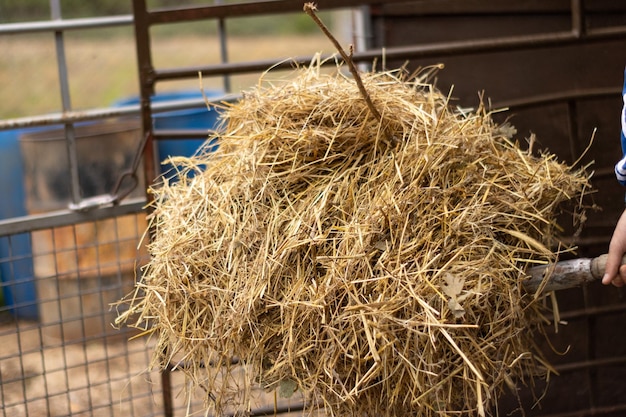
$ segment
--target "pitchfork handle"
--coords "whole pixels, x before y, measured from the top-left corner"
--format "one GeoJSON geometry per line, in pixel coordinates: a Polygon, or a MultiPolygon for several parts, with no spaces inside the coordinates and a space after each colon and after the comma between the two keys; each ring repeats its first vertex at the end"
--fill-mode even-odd
{"type": "MultiPolygon", "coordinates": [[[[608,255],[604,254],[594,258],[582,258],[558,262],[554,264],[532,267],[529,271],[530,277],[522,283],[526,291],[532,293],[536,292],[542,284],[546,273],[551,273],[550,277],[543,288],[543,292],[555,291],[580,286],[586,283],[601,279],[605,272],[608,255]]],[[[626,264],[626,255],[622,259],[622,264],[626,264]]]]}

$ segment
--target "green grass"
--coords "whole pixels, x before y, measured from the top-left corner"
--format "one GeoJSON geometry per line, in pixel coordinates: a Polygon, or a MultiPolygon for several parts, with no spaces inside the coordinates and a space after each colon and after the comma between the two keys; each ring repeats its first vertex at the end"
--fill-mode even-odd
{"type": "MultiPolygon", "coordinates": [[[[66,35],[66,55],[70,84],[72,109],[84,109],[110,106],[113,101],[139,94],[135,44],[129,27],[107,38],[95,38],[86,36],[81,32],[71,32],[66,35]]],[[[38,34],[27,36],[0,36],[0,48],[3,52],[3,58],[0,62],[0,80],[7,80],[0,84],[0,119],[29,116],[60,111],[61,107],[60,92],[54,42],[51,34],[38,34]]],[[[228,41],[229,58],[231,62],[273,58],[278,59],[312,54],[316,52],[333,53],[332,45],[320,33],[310,35],[230,37],[228,41]]],[[[177,36],[154,36],[152,49],[154,65],[158,68],[211,64],[220,62],[218,39],[212,35],[203,36],[185,34],[177,36]]],[[[260,74],[249,74],[231,77],[233,92],[239,92],[257,83],[260,74]]],[[[158,84],[158,91],[184,89],[199,89],[198,79],[158,84]]],[[[208,89],[221,89],[223,80],[218,77],[203,79],[204,87],[208,89]]]]}

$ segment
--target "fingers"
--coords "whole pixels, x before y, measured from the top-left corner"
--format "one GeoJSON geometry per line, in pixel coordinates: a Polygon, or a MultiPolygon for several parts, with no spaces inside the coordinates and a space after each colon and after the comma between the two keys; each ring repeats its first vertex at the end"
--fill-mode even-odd
{"type": "MultiPolygon", "coordinates": [[[[620,265],[618,264],[615,271],[609,269],[610,267],[608,260],[607,263],[606,272],[601,282],[605,285],[611,284],[617,287],[621,287],[626,285],[626,265],[620,265]]],[[[621,255],[620,256],[618,262],[621,262],[621,255]]]]}
{"type": "Polygon", "coordinates": [[[610,245],[607,259],[605,269],[605,273],[602,279],[602,284],[607,285],[613,283],[613,285],[620,286],[624,285],[624,281],[619,273],[620,265],[623,252],[621,245],[617,244],[616,238],[617,230],[613,237],[610,245]]]}
{"type": "Polygon", "coordinates": [[[607,271],[602,280],[602,283],[605,285],[611,284],[617,287],[621,287],[626,285],[626,265],[619,265],[617,270],[615,273],[611,274],[608,267],[608,261],[607,263],[607,271]]]}
{"type": "Polygon", "coordinates": [[[626,252],[626,211],[624,211],[618,221],[609,245],[609,249],[605,272],[602,281],[603,284],[607,285],[611,283],[616,286],[620,287],[626,284],[626,268],[621,266],[622,257],[626,252]]]}
{"type": "Polygon", "coordinates": [[[626,285],[626,265],[622,265],[619,267],[619,271],[617,277],[613,280],[612,284],[617,287],[621,287],[625,285],[626,285]]]}

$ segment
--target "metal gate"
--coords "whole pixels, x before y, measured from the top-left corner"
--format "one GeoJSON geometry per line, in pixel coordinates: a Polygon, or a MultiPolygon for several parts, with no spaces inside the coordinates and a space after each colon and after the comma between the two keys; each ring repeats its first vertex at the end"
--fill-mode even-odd
{"type": "MultiPolygon", "coordinates": [[[[621,90],[625,65],[626,35],[626,5],[621,2],[582,0],[550,0],[546,1],[480,1],[410,2],[372,7],[373,47],[387,47],[399,56],[387,56],[391,66],[401,65],[410,57],[410,69],[440,61],[446,66],[438,75],[437,85],[445,92],[453,86],[452,95],[460,106],[475,107],[481,91],[494,108],[510,108],[508,112],[493,115],[500,122],[507,120],[516,127],[521,139],[536,133],[538,147],[549,149],[562,160],[572,163],[582,157],[582,163],[593,162],[594,201],[603,210],[590,213],[582,233],[576,235],[573,226],[563,223],[567,233],[578,247],[577,256],[597,256],[606,252],[613,229],[624,208],[624,189],[616,183],[613,166],[621,156],[619,115],[622,107],[621,90]]],[[[626,318],[626,305],[623,291],[597,284],[558,293],[559,309],[566,324],[551,336],[554,346],[543,346],[560,375],[551,379],[544,398],[537,406],[529,392],[522,392],[522,403],[528,416],[621,416],[626,412],[625,391],[614,382],[626,375],[626,340],[619,324],[626,318]]],[[[513,398],[502,398],[499,415],[523,415],[516,409],[522,406],[513,398]]]]}
{"type": "MultiPolygon", "coordinates": [[[[302,1],[231,2],[185,8],[149,10],[145,0],[133,0],[133,15],[71,20],[62,18],[58,1],[52,0],[52,21],[0,25],[0,37],[48,31],[55,40],[61,90],[61,113],[0,121],[0,144],[15,143],[16,128],[27,156],[40,155],[34,163],[26,157],[21,168],[29,174],[29,185],[22,188],[29,215],[10,214],[0,221],[0,270],[6,306],[0,307],[0,393],[3,416],[76,415],[179,415],[203,409],[195,403],[189,411],[178,394],[182,388],[181,374],[170,369],[147,372],[151,351],[150,342],[131,338],[132,332],[113,329],[110,323],[116,309],[110,305],[130,291],[147,252],[139,243],[146,227],[143,187],[159,175],[156,145],[162,139],[206,137],[206,131],[154,130],[154,118],[159,112],[204,106],[203,99],[156,103],[150,100],[159,82],[213,76],[223,77],[227,93],[230,75],[261,72],[270,67],[290,66],[279,57],[233,63],[228,61],[228,41],[224,22],[243,17],[301,12],[302,1]],[[110,108],[75,111],[71,107],[63,38],[65,31],[132,25],[135,33],[140,89],[139,103],[110,108]],[[151,27],[202,20],[218,21],[222,62],[183,68],[155,68],[152,60],[151,27]],[[113,141],[119,145],[104,147],[97,155],[107,165],[123,160],[104,183],[88,184],[80,165],[89,158],[82,150],[113,141]],[[51,199],[58,205],[49,206],[50,170],[42,170],[42,161],[51,154],[66,169],[56,175],[67,182],[63,193],[51,199]],[[120,150],[122,157],[106,153],[120,150]],[[137,182],[140,192],[132,191],[137,182]]],[[[456,83],[454,94],[464,106],[476,103],[477,91],[484,90],[497,101],[494,107],[509,106],[515,115],[513,122],[520,131],[532,130],[547,141],[543,144],[571,162],[583,151],[591,130],[597,127],[594,154],[587,158],[596,160],[598,203],[606,209],[589,217],[590,230],[577,239],[583,257],[605,251],[616,214],[622,210],[623,191],[613,184],[611,166],[620,154],[618,139],[621,81],[626,43],[626,8],[614,1],[570,0],[538,1],[407,1],[325,0],[317,2],[321,10],[348,8],[359,11],[362,41],[353,58],[365,65],[384,56],[389,67],[409,60],[412,66],[444,61],[449,69],[442,71],[437,83],[444,88],[456,83]],[[572,77],[556,72],[551,74],[535,60],[568,57],[549,61],[572,71],[572,77]],[[531,59],[515,72],[515,59],[531,59]],[[593,61],[580,66],[585,58],[593,61]]],[[[523,406],[506,398],[501,401],[499,413],[538,416],[619,416],[626,411],[623,386],[619,382],[626,373],[626,339],[619,331],[626,309],[620,290],[596,286],[568,291],[561,296],[562,319],[571,322],[554,337],[560,348],[572,347],[567,356],[553,356],[561,377],[554,377],[542,407],[535,407],[531,396],[523,406]]],[[[253,415],[270,415],[302,409],[298,403],[277,407],[270,402],[255,409],[253,415]]],[[[310,62],[311,56],[295,57],[300,64],[310,62]]],[[[20,193],[15,183],[6,192],[20,193]]],[[[214,100],[237,98],[231,94],[214,100]]]]}

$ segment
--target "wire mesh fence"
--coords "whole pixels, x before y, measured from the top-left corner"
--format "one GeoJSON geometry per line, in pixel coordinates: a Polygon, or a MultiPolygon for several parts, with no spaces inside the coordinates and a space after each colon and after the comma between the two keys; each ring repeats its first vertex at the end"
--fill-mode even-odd
{"type": "Polygon", "coordinates": [[[0,259],[3,274],[2,289],[7,305],[0,308],[0,390],[3,416],[26,415],[30,416],[51,415],[144,415],[159,414],[158,396],[153,394],[161,388],[151,382],[156,376],[146,372],[150,358],[145,340],[132,341],[130,331],[114,329],[113,324],[116,313],[114,303],[132,290],[137,272],[146,256],[145,249],[139,243],[145,228],[145,213],[139,213],[100,220],[38,230],[25,234],[2,236],[5,252],[0,259]],[[33,247],[30,255],[24,248],[33,247]]]}
{"type": "MultiPolygon", "coordinates": [[[[158,366],[151,370],[151,360],[155,347],[150,338],[136,337],[140,330],[116,327],[113,322],[124,305],[118,302],[126,296],[132,296],[136,281],[148,256],[143,238],[147,227],[145,211],[68,224],[61,220],[59,227],[35,228],[29,232],[9,234],[0,237],[0,269],[2,276],[0,288],[5,303],[0,309],[0,415],[4,417],[21,416],[161,416],[166,408],[177,415],[204,414],[207,408],[203,402],[204,395],[186,397],[184,372],[162,373],[158,366]],[[164,401],[172,401],[171,405],[165,408],[164,401]]],[[[258,388],[253,406],[255,415],[272,415],[301,409],[301,398],[281,399],[258,388]]],[[[174,358],[170,367],[181,368],[185,363],[174,358]]]]}

